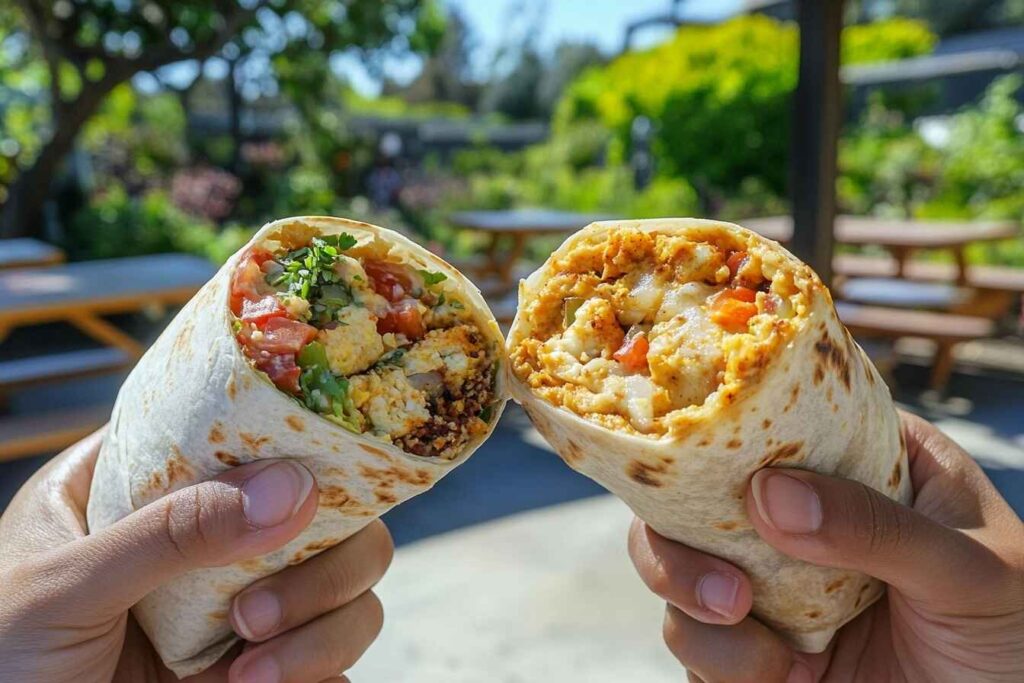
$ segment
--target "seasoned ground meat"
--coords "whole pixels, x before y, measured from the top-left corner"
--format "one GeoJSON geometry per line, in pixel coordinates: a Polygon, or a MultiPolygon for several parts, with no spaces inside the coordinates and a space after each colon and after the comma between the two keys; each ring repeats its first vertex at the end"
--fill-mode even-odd
{"type": "Polygon", "coordinates": [[[395,444],[407,452],[422,456],[433,456],[450,457],[452,451],[460,448],[476,435],[486,430],[488,424],[479,415],[494,402],[493,379],[493,369],[489,366],[484,373],[470,376],[465,383],[458,387],[449,387],[431,402],[431,418],[409,433],[395,440],[395,444]]]}

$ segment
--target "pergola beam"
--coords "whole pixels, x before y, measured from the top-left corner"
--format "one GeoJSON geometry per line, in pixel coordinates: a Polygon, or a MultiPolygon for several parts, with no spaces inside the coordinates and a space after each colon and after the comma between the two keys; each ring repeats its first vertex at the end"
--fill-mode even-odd
{"type": "Polygon", "coordinates": [[[795,254],[811,265],[827,284],[832,280],[831,264],[834,241],[833,228],[836,208],[837,143],[841,119],[840,46],[844,0],[798,0],[798,15],[800,34],[799,80],[794,99],[791,175],[791,201],[794,225],[791,247],[795,254]]]}

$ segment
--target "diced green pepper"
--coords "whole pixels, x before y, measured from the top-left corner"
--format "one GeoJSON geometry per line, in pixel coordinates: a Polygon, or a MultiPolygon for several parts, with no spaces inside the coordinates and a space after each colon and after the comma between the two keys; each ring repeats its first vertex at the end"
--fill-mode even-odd
{"type": "Polygon", "coordinates": [[[569,297],[564,300],[563,307],[564,314],[563,319],[564,327],[569,327],[576,321],[576,313],[586,300],[579,297],[569,297]]]}

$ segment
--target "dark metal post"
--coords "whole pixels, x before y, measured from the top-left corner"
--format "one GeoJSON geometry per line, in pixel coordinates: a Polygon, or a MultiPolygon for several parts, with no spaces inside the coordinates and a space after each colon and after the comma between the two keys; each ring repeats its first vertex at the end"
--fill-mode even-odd
{"type": "Polygon", "coordinates": [[[841,88],[839,76],[839,60],[844,0],[798,0],[798,14],[800,34],[799,82],[794,100],[791,188],[794,229],[791,245],[794,253],[811,265],[826,283],[831,282],[837,163],[837,142],[841,118],[841,88]]]}

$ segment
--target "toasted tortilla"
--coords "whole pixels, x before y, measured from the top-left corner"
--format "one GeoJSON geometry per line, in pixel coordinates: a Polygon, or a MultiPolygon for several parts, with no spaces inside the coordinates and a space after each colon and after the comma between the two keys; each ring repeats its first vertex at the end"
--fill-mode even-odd
{"type": "Polygon", "coordinates": [[[319,485],[319,509],[312,523],[294,540],[273,553],[227,566],[194,570],[156,589],[133,608],[133,613],[168,668],[180,677],[197,673],[214,664],[238,639],[227,620],[231,598],[253,581],[300,562],[343,541],[394,506],[425,491],[463,461],[488,437],[504,408],[505,394],[500,369],[493,414],[486,432],[469,442],[454,460],[414,456],[388,444],[349,431],[311,411],[277,388],[248,362],[234,336],[228,301],[231,276],[242,254],[287,229],[309,225],[322,235],[346,232],[361,240],[377,239],[389,243],[396,258],[448,276],[446,287],[455,288],[482,334],[500,351],[503,342],[497,323],[476,287],[451,265],[397,233],[373,225],[331,217],[288,218],[265,225],[244,248],[234,255],[180,312],[136,366],[120,390],[95,470],[87,513],[90,531],[101,529],[170,492],[210,478],[230,468],[264,458],[296,459],[313,472],[319,485]]]}
{"type": "Polygon", "coordinates": [[[753,615],[785,637],[797,650],[822,652],[838,629],[883,595],[884,584],[858,572],[814,566],[781,554],[761,540],[752,528],[745,509],[745,493],[751,474],[764,467],[795,467],[860,481],[905,504],[911,500],[906,449],[889,391],[873,365],[838,319],[829,292],[812,270],[775,242],[733,224],[695,219],[596,222],[570,237],[537,271],[519,285],[519,310],[507,340],[510,392],[529,414],[535,426],[570,467],[590,477],[624,500],[642,520],[663,536],[733,562],[750,576],[753,586],[753,615]],[[575,393],[552,389],[552,376],[530,372],[528,363],[517,363],[523,343],[550,335],[552,315],[544,315],[546,283],[574,269],[573,254],[597,253],[623,230],[679,236],[754,253],[796,288],[801,305],[786,325],[761,324],[757,332],[731,342],[730,362],[719,384],[704,399],[662,415],[645,434],[620,415],[579,411],[575,393]]]}

